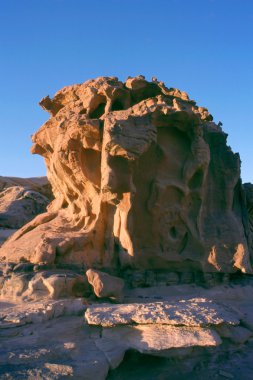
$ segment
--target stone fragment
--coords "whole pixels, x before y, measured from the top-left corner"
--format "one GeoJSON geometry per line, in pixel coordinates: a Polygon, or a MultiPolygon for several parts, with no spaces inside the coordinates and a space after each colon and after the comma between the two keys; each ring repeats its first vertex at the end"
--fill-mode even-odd
{"type": "Polygon", "coordinates": [[[88,281],[93,287],[95,295],[100,298],[110,298],[113,300],[118,301],[122,300],[123,296],[124,281],[122,279],[97,270],[89,269],[86,273],[86,274],[88,281]]]}
{"type": "Polygon", "coordinates": [[[190,299],[188,300],[184,300],[168,302],[138,303],[114,305],[108,304],[92,305],[86,310],[85,317],[88,324],[93,325],[100,325],[105,327],[109,327],[117,325],[134,324],[132,323],[143,324],[158,324],[196,326],[204,326],[225,324],[232,325],[238,325],[240,322],[236,314],[225,309],[224,307],[206,299],[190,299]]]}
{"type": "Polygon", "coordinates": [[[72,367],[68,365],[57,364],[51,363],[46,363],[44,364],[45,368],[49,369],[50,371],[53,375],[64,376],[73,376],[73,367],[72,367]]]}
{"type": "Polygon", "coordinates": [[[225,378],[230,379],[234,379],[234,376],[230,373],[226,371],[220,370],[219,373],[219,375],[225,378]]]}

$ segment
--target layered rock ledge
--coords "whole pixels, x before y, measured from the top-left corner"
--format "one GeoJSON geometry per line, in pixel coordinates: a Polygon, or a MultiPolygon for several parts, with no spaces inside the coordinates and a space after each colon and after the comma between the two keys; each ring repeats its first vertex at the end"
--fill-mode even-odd
{"type": "Polygon", "coordinates": [[[85,314],[85,318],[90,325],[100,325],[104,327],[110,327],[118,325],[141,324],[154,324],[183,326],[200,326],[219,325],[225,323],[231,325],[238,325],[239,321],[232,312],[225,309],[220,305],[216,304],[210,300],[204,299],[190,299],[186,300],[182,299],[182,300],[166,302],[138,303],[114,305],[106,304],[89,306],[85,314]]]}

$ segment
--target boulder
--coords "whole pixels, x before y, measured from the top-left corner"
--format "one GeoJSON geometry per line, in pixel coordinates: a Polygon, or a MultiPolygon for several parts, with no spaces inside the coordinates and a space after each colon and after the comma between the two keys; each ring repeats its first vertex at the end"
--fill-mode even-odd
{"type": "Polygon", "coordinates": [[[87,278],[89,283],[92,285],[95,295],[100,298],[110,298],[113,300],[117,301],[121,301],[123,297],[123,294],[124,282],[122,279],[97,270],[89,269],[86,273],[87,278]]]}
{"type": "Polygon", "coordinates": [[[33,142],[32,153],[42,155],[45,159],[48,176],[55,199],[50,205],[46,214],[31,221],[14,234],[0,249],[0,260],[18,262],[22,259],[35,263],[74,263],[98,269],[106,268],[113,271],[122,271],[126,269],[167,270],[178,272],[212,272],[233,273],[237,271],[252,273],[251,260],[253,253],[251,219],[251,188],[242,186],[240,176],[240,157],[226,144],[227,136],[222,130],[220,124],[215,124],[211,115],[206,108],[200,107],[183,92],[173,88],[167,88],[164,83],[156,80],[149,82],[142,75],[122,82],[115,77],[99,77],[80,84],[68,86],[57,92],[53,98],[45,97],[40,103],[43,109],[49,112],[50,118],[32,137],[33,142]]]}

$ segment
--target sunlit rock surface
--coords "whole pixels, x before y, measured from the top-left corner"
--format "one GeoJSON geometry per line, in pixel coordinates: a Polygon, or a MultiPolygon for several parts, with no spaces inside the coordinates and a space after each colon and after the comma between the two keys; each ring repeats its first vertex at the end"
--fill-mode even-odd
{"type": "Polygon", "coordinates": [[[45,97],[39,104],[50,113],[50,118],[34,135],[32,153],[43,155],[55,198],[44,214],[38,216],[15,233],[0,249],[1,261],[18,262],[22,259],[35,263],[43,262],[48,264],[75,263],[90,267],[121,270],[125,268],[164,269],[169,268],[177,271],[232,272],[239,271],[251,273],[252,237],[252,201],[249,189],[242,186],[240,176],[240,158],[226,144],[226,135],[221,129],[220,124],[215,124],[206,108],[199,107],[183,92],[166,86],[156,80],[149,82],[141,76],[129,79],[124,83],[113,77],[102,77],[79,84],[62,88],[52,99],[45,97]]]}
{"type": "Polygon", "coordinates": [[[227,311],[225,308],[205,299],[190,299],[171,302],[138,303],[115,305],[106,304],[98,305],[93,305],[86,310],[85,317],[87,321],[90,325],[100,325],[105,327],[109,327],[118,325],[141,324],[154,324],[184,326],[204,326],[226,324],[236,325],[240,322],[231,311],[227,311]]]}

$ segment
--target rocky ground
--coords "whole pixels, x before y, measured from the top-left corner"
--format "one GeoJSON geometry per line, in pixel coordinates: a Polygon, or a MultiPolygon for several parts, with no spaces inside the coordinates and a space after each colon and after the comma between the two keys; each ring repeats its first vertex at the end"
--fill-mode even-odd
{"type": "Polygon", "coordinates": [[[117,304],[91,296],[87,298],[73,298],[54,300],[48,299],[30,302],[12,302],[2,299],[1,303],[0,346],[0,379],[116,379],[120,380],[129,379],[157,380],[174,379],[236,379],[252,380],[253,366],[252,360],[253,350],[253,282],[248,278],[237,283],[216,286],[208,289],[194,285],[171,286],[129,289],[124,291],[123,303],[117,304]]]}

